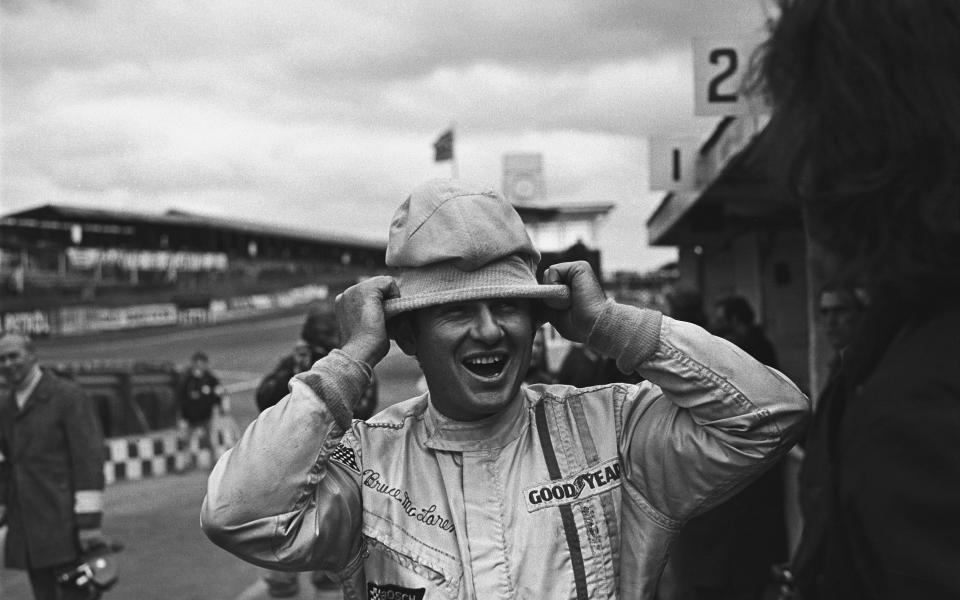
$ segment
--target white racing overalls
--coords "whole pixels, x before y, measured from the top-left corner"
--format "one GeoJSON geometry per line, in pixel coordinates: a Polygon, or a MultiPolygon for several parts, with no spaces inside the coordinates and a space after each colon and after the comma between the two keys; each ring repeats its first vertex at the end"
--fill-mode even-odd
{"type": "Polygon", "coordinates": [[[474,423],[453,422],[436,412],[426,395],[392,406],[366,422],[351,421],[349,408],[371,377],[370,368],[337,350],[291,381],[291,394],[252,423],[236,446],[221,458],[210,476],[201,519],[206,534],[217,544],[249,562],[272,568],[329,571],[344,587],[345,598],[436,599],[652,598],[671,540],[686,519],[720,502],[759,474],[792,445],[800,433],[809,410],[807,398],[781,374],[762,365],[731,344],[690,324],[663,317],[658,313],[608,302],[588,339],[589,345],[648,380],[638,385],[615,384],[583,389],[560,385],[527,386],[502,414],[474,423]]]}

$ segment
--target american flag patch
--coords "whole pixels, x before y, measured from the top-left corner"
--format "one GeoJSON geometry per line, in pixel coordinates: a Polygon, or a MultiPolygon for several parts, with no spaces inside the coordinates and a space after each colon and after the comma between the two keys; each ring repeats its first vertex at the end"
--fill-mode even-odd
{"type": "Polygon", "coordinates": [[[334,451],[329,456],[330,460],[337,462],[345,466],[358,473],[360,472],[357,464],[355,451],[350,447],[340,443],[334,451]]]}

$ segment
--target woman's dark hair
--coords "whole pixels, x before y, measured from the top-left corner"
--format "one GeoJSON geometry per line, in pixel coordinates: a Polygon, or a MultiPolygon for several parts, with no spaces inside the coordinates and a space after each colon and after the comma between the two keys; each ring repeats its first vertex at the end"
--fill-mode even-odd
{"type": "Polygon", "coordinates": [[[771,24],[771,35],[755,57],[749,86],[764,93],[774,108],[764,139],[774,179],[802,201],[809,234],[849,273],[864,274],[873,285],[907,296],[914,288],[929,296],[929,284],[954,291],[960,279],[960,2],[948,0],[779,0],[780,17],[771,24]]]}

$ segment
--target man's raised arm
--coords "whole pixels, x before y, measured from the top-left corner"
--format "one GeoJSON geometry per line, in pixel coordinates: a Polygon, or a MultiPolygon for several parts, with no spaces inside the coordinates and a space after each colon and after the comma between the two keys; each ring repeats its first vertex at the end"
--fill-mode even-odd
{"type": "Polygon", "coordinates": [[[397,289],[391,277],[374,277],[352,287],[337,298],[337,315],[345,342],[342,349],[334,351],[291,380],[289,394],[275,406],[267,409],[249,426],[237,444],[220,459],[211,473],[201,515],[202,528],[212,541],[245,560],[268,568],[340,571],[361,552],[361,496],[358,476],[329,459],[344,435],[351,435],[352,409],[372,380],[372,367],[384,357],[389,347],[381,302],[397,289]]]}
{"type": "Polygon", "coordinates": [[[631,388],[631,396],[625,401],[620,446],[628,481],[633,482],[648,508],[654,508],[663,522],[678,524],[726,498],[761,473],[796,441],[809,418],[809,400],[783,374],[756,361],[736,346],[692,324],[665,317],[660,312],[621,305],[605,299],[587,263],[566,263],[552,266],[545,274],[547,282],[570,284],[572,303],[551,319],[560,332],[574,341],[583,341],[602,354],[615,358],[621,371],[638,373],[648,381],[631,388]]]}

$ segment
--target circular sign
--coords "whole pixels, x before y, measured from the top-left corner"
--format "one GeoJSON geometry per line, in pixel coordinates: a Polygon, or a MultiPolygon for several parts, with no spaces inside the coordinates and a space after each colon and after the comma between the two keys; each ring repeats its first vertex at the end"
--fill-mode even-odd
{"type": "Polygon", "coordinates": [[[534,196],[536,189],[535,184],[528,179],[520,179],[515,182],[513,191],[518,198],[528,199],[534,196]]]}

